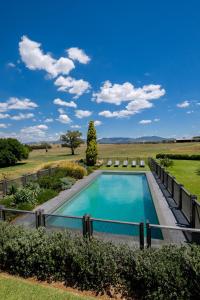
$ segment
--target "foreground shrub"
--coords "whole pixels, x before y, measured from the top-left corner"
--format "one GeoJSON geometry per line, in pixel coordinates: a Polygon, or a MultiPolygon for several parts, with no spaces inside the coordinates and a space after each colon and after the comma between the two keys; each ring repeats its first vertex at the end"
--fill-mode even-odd
{"type": "Polygon", "coordinates": [[[157,160],[158,159],[162,159],[167,158],[177,160],[200,160],[200,155],[195,155],[179,154],[166,154],[160,153],[156,155],[157,160]]]}
{"type": "Polygon", "coordinates": [[[168,167],[173,166],[173,160],[172,160],[167,157],[162,158],[164,159],[160,159],[160,165],[167,168],[168,167]]]}
{"type": "Polygon", "coordinates": [[[90,241],[79,236],[75,236],[65,232],[60,232],[47,234],[44,229],[34,230],[30,230],[20,227],[6,224],[2,222],[0,225],[0,270],[25,277],[35,277],[41,280],[65,282],[66,285],[74,286],[81,289],[110,292],[110,290],[121,291],[125,296],[128,295],[133,299],[155,299],[172,300],[199,299],[200,289],[199,290],[200,270],[200,246],[177,247],[173,246],[168,246],[158,249],[147,249],[142,251],[132,249],[127,246],[116,246],[111,243],[93,239],[90,241]]]}
{"type": "Polygon", "coordinates": [[[37,204],[41,204],[53,198],[58,195],[58,192],[54,190],[50,189],[42,189],[38,196],[37,197],[36,202],[37,200],[37,204]]]}

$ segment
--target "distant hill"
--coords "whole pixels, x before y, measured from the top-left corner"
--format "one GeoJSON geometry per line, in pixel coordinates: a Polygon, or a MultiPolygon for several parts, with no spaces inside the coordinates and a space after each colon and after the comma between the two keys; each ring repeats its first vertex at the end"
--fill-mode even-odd
{"type": "Polygon", "coordinates": [[[98,142],[100,144],[125,144],[142,143],[147,143],[156,142],[156,143],[169,140],[165,138],[157,136],[142,136],[144,137],[133,138],[123,137],[119,137],[103,138],[99,139],[98,142]]]}

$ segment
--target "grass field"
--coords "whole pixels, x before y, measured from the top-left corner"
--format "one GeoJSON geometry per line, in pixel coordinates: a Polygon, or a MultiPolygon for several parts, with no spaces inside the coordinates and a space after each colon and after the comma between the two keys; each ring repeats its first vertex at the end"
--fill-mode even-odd
{"type": "MultiPolygon", "coordinates": [[[[132,158],[141,157],[143,158],[151,156],[154,157],[158,153],[176,153],[195,154],[200,153],[200,143],[186,143],[176,144],[172,144],[137,144],[103,145],[98,145],[99,158],[100,157],[110,158],[115,157],[122,158],[128,157],[132,158]]],[[[68,160],[72,159],[74,160],[85,157],[85,144],[77,150],[77,154],[74,156],[70,155],[70,149],[60,147],[60,145],[54,145],[52,149],[50,149],[46,154],[45,150],[35,150],[30,153],[29,159],[20,163],[15,166],[6,168],[0,168],[0,175],[2,179],[5,176],[9,178],[15,178],[23,174],[33,172],[38,170],[45,164],[62,160],[68,160]]]]}
{"type": "Polygon", "coordinates": [[[0,299],[5,300],[61,300],[94,300],[94,297],[82,296],[75,295],[75,293],[68,292],[62,289],[54,288],[56,287],[45,286],[38,283],[35,283],[19,278],[5,274],[0,274],[0,299]]]}

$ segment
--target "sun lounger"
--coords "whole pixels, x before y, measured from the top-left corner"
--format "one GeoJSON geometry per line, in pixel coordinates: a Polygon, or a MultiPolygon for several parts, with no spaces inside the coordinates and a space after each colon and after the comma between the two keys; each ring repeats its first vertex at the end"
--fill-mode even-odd
{"type": "Polygon", "coordinates": [[[116,160],[114,164],[115,167],[118,167],[119,165],[119,160],[116,160]]]}
{"type": "Polygon", "coordinates": [[[140,167],[145,167],[145,163],[144,160],[141,160],[140,163],[140,167]]]}
{"type": "Polygon", "coordinates": [[[112,164],[112,160],[109,160],[107,163],[107,167],[110,167],[112,164]]]}
{"type": "Polygon", "coordinates": [[[134,159],[131,164],[132,167],[136,167],[136,161],[134,159]]]}
{"type": "Polygon", "coordinates": [[[123,167],[127,167],[128,165],[128,160],[124,160],[123,165],[123,167]]]}

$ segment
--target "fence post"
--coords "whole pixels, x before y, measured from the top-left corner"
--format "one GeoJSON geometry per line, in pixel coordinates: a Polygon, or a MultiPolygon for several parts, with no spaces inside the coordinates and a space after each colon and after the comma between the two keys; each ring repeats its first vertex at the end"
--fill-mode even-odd
{"type": "Polygon", "coordinates": [[[87,233],[87,214],[85,214],[82,219],[82,224],[83,232],[83,236],[86,237],[87,233]]]}
{"type": "Polygon", "coordinates": [[[144,249],[144,224],[142,221],[139,226],[140,240],[140,249],[144,249]]]}
{"type": "Polygon", "coordinates": [[[23,175],[22,176],[22,182],[23,188],[27,183],[27,175],[25,174],[23,175]]]}
{"type": "Polygon", "coordinates": [[[179,184],[179,209],[182,210],[182,191],[183,185],[181,184],[179,184]]]}
{"type": "Polygon", "coordinates": [[[5,178],[3,181],[3,195],[7,195],[7,181],[5,178]]]}
{"type": "Polygon", "coordinates": [[[146,238],[147,248],[151,248],[151,229],[149,221],[147,221],[146,224],[146,238]]]}
{"type": "Polygon", "coordinates": [[[93,220],[91,220],[91,216],[89,215],[87,215],[87,233],[89,238],[91,238],[93,234],[93,220]]]}
{"type": "Polygon", "coordinates": [[[172,192],[171,193],[173,199],[174,197],[174,183],[175,177],[174,176],[170,177],[172,178],[172,192]]]}
{"type": "Polygon", "coordinates": [[[0,205],[0,218],[4,221],[6,221],[6,217],[5,210],[4,211],[5,206],[4,205],[0,205]]]}
{"type": "Polygon", "coordinates": [[[36,229],[38,229],[39,225],[39,211],[35,211],[35,221],[36,229]]]}
{"type": "Polygon", "coordinates": [[[167,171],[165,171],[166,177],[166,188],[168,191],[168,184],[169,172],[167,171]]]}
{"type": "Polygon", "coordinates": [[[193,228],[195,228],[195,222],[196,224],[195,219],[195,214],[196,202],[197,198],[196,195],[192,195],[190,196],[191,204],[191,209],[190,222],[190,226],[193,228]]]}

